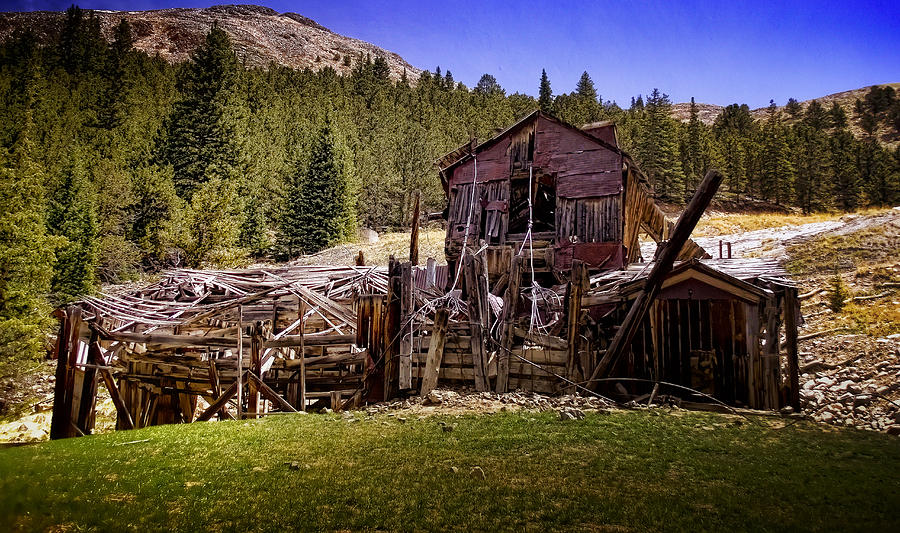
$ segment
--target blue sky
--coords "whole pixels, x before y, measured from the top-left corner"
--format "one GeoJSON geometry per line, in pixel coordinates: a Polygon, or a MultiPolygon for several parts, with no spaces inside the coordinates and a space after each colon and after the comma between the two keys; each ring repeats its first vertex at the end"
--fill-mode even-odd
{"type": "MultiPolygon", "coordinates": [[[[696,101],[724,105],[737,102],[761,108],[771,99],[782,105],[790,96],[801,100],[873,84],[900,81],[900,1],[753,2],[651,1],[622,2],[516,1],[313,1],[294,2],[273,0],[258,3],[282,12],[293,11],[309,17],[338,33],[365,40],[395,52],[419,68],[451,70],[456,80],[473,87],[483,73],[493,74],[508,93],[517,91],[535,95],[542,67],[546,68],[555,94],[572,91],[582,71],[588,71],[602,97],[628,105],[631,96],[659,88],[677,102],[696,97],[696,101]]],[[[215,3],[186,0],[83,0],[80,7],[99,9],[148,9],[168,7],[204,7],[215,3]]],[[[16,0],[1,2],[4,10],[65,9],[72,1],[16,0]]]]}

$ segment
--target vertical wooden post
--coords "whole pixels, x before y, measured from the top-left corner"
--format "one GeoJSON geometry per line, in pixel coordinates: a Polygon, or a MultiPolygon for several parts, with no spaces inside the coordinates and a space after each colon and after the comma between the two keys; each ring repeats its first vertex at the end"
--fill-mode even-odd
{"type": "Polygon", "coordinates": [[[67,438],[70,418],[67,414],[71,411],[65,409],[65,402],[67,383],[67,370],[69,357],[71,318],[70,312],[68,308],[60,318],[60,327],[56,346],[57,358],[56,378],[54,392],[54,402],[51,422],[50,439],[67,438]]]}
{"type": "Polygon", "coordinates": [[[398,340],[401,334],[401,308],[400,303],[402,290],[400,276],[391,274],[386,301],[387,307],[385,311],[385,321],[383,331],[383,345],[384,377],[383,400],[391,400],[397,392],[398,372],[397,356],[399,344],[398,340]]]}
{"type": "Polygon", "coordinates": [[[304,318],[305,312],[305,302],[300,299],[299,306],[300,321],[299,328],[300,342],[299,346],[300,354],[300,375],[299,410],[302,411],[306,411],[306,393],[307,395],[306,380],[305,351],[305,342],[304,338],[305,332],[305,322],[304,318]]]}
{"type": "Polygon", "coordinates": [[[465,277],[468,296],[467,305],[471,335],[471,346],[473,357],[475,389],[480,392],[487,391],[489,387],[487,377],[486,366],[487,358],[484,335],[482,297],[478,272],[478,259],[470,254],[466,256],[465,277]]]}
{"type": "Polygon", "coordinates": [[[79,412],[76,421],[76,425],[82,433],[86,435],[91,433],[96,402],[98,379],[96,366],[105,366],[105,361],[100,353],[99,336],[97,332],[92,330],[87,353],[87,363],[94,367],[85,368],[83,376],[82,388],[80,399],[79,412]]]}
{"type": "Polygon", "coordinates": [[[442,358],[446,341],[446,337],[449,319],[449,312],[447,308],[442,307],[436,310],[429,348],[426,359],[426,363],[421,386],[420,394],[424,396],[433,390],[437,385],[442,358]]]}
{"type": "Polygon", "coordinates": [[[436,260],[430,257],[426,261],[425,286],[427,288],[432,288],[436,287],[436,260]]]}
{"type": "Polygon", "coordinates": [[[412,216],[412,224],[410,240],[410,247],[409,260],[412,265],[418,265],[419,239],[420,200],[421,195],[419,191],[416,191],[415,196],[415,201],[412,216]]]}
{"type": "Polygon", "coordinates": [[[797,288],[793,287],[786,287],[784,297],[784,317],[788,362],[788,369],[790,382],[789,397],[791,407],[796,411],[800,411],[799,380],[798,340],[797,331],[796,317],[798,310],[797,288]]]}
{"type": "Polygon", "coordinates": [[[406,390],[412,388],[411,362],[412,344],[412,337],[414,325],[412,318],[414,310],[414,281],[412,275],[412,263],[402,263],[401,268],[401,284],[400,321],[402,329],[399,342],[398,377],[398,390],[406,390]]]}
{"type": "Polygon", "coordinates": [[[243,416],[242,414],[243,404],[243,385],[242,381],[243,369],[243,322],[242,305],[238,305],[237,312],[237,366],[236,381],[237,389],[236,396],[237,406],[236,419],[241,420],[243,416]]]}
{"type": "MultiPolygon", "coordinates": [[[[261,324],[258,322],[253,325],[251,341],[251,360],[250,373],[261,380],[261,347],[262,343],[261,332],[261,324]]],[[[253,413],[251,418],[258,418],[258,414],[260,410],[260,399],[259,388],[256,382],[252,379],[248,381],[248,412],[253,413]]]]}
{"type": "MultiPolygon", "coordinates": [[[[568,379],[578,381],[576,374],[578,363],[580,323],[582,298],[585,287],[586,268],[582,260],[573,259],[568,292],[567,325],[567,343],[568,353],[566,370],[568,379]]],[[[589,369],[583,369],[584,373],[590,373],[589,369]]],[[[574,392],[573,388],[570,392],[574,392]]]]}
{"type": "Polygon", "coordinates": [[[498,360],[498,372],[496,380],[496,393],[502,393],[508,392],[509,360],[513,344],[515,323],[518,310],[519,291],[521,278],[522,257],[513,254],[511,261],[508,286],[505,295],[503,312],[504,320],[501,341],[501,348],[498,360]]]}

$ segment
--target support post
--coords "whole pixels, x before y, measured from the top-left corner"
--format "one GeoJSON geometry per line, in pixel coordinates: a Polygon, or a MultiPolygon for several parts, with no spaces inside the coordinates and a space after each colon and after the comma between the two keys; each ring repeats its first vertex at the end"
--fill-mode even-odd
{"type": "Polygon", "coordinates": [[[507,393],[509,374],[509,360],[514,338],[515,323],[518,311],[519,292],[521,277],[522,257],[513,254],[511,261],[508,286],[505,294],[503,311],[504,315],[503,330],[501,340],[501,348],[498,358],[498,371],[496,381],[496,393],[507,393]]]}
{"type": "Polygon", "coordinates": [[[409,260],[412,265],[418,265],[419,239],[420,200],[421,195],[419,191],[416,191],[415,196],[415,201],[412,216],[412,223],[410,241],[410,247],[409,260]]]}
{"type": "Polygon", "coordinates": [[[411,359],[414,324],[412,319],[414,304],[414,281],[412,277],[412,263],[404,263],[401,267],[401,284],[400,321],[402,330],[400,334],[398,368],[398,390],[407,390],[412,388],[412,364],[411,359]]]}
{"type": "Polygon", "coordinates": [[[668,242],[661,243],[653,267],[645,281],[644,288],[637,296],[623,322],[591,376],[591,381],[587,384],[593,389],[597,389],[597,378],[606,376],[618,359],[626,350],[660,290],[663,280],[671,270],[674,262],[709,203],[712,199],[723,179],[723,175],[713,169],[707,173],[684,212],[678,220],[668,242]]]}
{"type": "MultiPolygon", "coordinates": [[[[583,260],[573,259],[568,292],[567,324],[568,328],[567,335],[567,347],[568,351],[567,364],[567,378],[574,381],[580,381],[576,375],[578,363],[580,323],[582,299],[585,288],[586,269],[583,260]]],[[[582,369],[586,375],[590,369],[582,369]]],[[[570,392],[574,392],[573,388],[570,392]]]]}
{"type": "Polygon", "coordinates": [[[237,307],[237,367],[236,380],[234,385],[236,388],[237,404],[236,417],[237,421],[242,419],[243,401],[243,386],[241,377],[243,374],[243,323],[242,304],[237,307]]]}
{"type": "Polygon", "coordinates": [[[65,410],[65,400],[67,385],[67,373],[70,343],[71,314],[68,308],[60,318],[60,328],[57,340],[57,362],[53,410],[51,424],[50,439],[67,438],[71,410],[65,410]]]}
{"type": "Polygon", "coordinates": [[[446,307],[442,307],[436,310],[429,348],[426,359],[426,363],[421,386],[420,394],[424,396],[430,392],[437,386],[440,368],[446,341],[446,337],[449,319],[449,312],[446,307]]]}
{"type": "MultiPolygon", "coordinates": [[[[261,329],[261,325],[258,321],[253,327],[251,341],[251,360],[250,373],[257,378],[261,378],[261,348],[262,344],[261,329]]],[[[252,418],[258,418],[260,399],[259,388],[256,380],[248,380],[248,412],[252,413],[252,418]]]]}
{"type": "Polygon", "coordinates": [[[300,300],[299,305],[300,323],[298,327],[300,338],[300,343],[299,347],[300,353],[300,381],[299,404],[300,411],[306,411],[306,396],[307,392],[306,373],[305,348],[305,302],[300,300]]]}
{"type": "Polygon", "coordinates": [[[473,357],[475,387],[476,391],[483,392],[489,390],[486,368],[487,356],[485,345],[484,333],[485,329],[483,325],[485,309],[482,304],[482,296],[487,297],[481,291],[481,285],[479,277],[478,259],[471,254],[466,255],[465,276],[467,291],[467,305],[471,335],[471,346],[473,357]]]}

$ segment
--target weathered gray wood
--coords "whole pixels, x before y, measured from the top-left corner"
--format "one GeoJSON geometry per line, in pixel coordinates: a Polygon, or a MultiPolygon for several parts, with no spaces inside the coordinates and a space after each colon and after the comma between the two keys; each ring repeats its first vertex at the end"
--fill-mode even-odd
{"type": "Polygon", "coordinates": [[[237,338],[236,342],[237,348],[237,374],[238,378],[235,382],[237,400],[236,419],[242,420],[243,400],[243,386],[242,382],[243,370],[243,308],[240,304],[237,309],[237,338]]]}
{"type": "Polygon", "coordinates": [[[482,315],[483,309],[482,304],[481,285],[479,281],[478,260],[471,255],[466,255],[465,276],[468,295],[467,305],[471,335],[475,383],[474,384],[476,391],[483,392],[489,389],[486,371],[487,353],[485,345],[483,319],[482,315]]]}
{"type": "Polygon", "coordinates": [[[630,344],[637,330],[660,290],[663,281],[672,268],[675,261],[707,206],[712,199],[723,179],[722,174],[713,169],[708,172],[676,225],[668,242],[661,244],[651,271],[644,283],[644,288],[638,295],[606,352],[591,375],[590,386],[596,390],[598,383],[595,379],[605,377],[614,364],[630,344]]]}
{"type": "MultiPolygon", "coordinates": [[[[258,377],[251,372],[249,375],[249,380],[257,389],[261,394],[279,406],[281,410],[288,412],[297,412],[297,410],[279,394],[270,387],[258,377]]],[[[254,417],[256,417],[259,413],[255,412],[254,417]]]]}
{"type": "Polygon", "coordinates": [[[506,393],[508,388],[510,355],[512,350],[515,333],[515,321],[518,311],[518,304],[522,265],[522,257],[513,254],[511,260],[508,285],[505,295],[503,312],[504,316],[503,329],[501,339],[501,347],[498,357],[498,368],[495,391],[499,393],[506,393]]]}
{"type": "Polygon", "coordinates": [[[431,334],[430,344],[427,355],[424,374],[422,378],[422,382],[420,394],[425,395],[432,391],[437,385],[440,368],[446,341],[447,329],[449,318],[449,310],[443,307],[436,310],[433,328],[431,334]]]}
{"type": "Polygon", "coordinates": [[[412,338],[414,326],[412,318],[414,310],[414,296],[413,292],[415,284],[412,275],[412,264],[407,262],[401,265],[401,289],[400,322],[402,330],[400,336],[398,366],[398,390],[407,390],[412,388],[411,356],[412,350],[412,338]]]}
{"type": "MultiPolygon", "coordinates": [[[[208,421],[216,412],[225,407],[225,406],[230,399],[240,392],[242,386],[242,382],[247,379],[246,371],[240,375],[240,378],[236,380],[195,420],[200,421],[208,421]]],[[[240,419],[242,410],[239,403],[238,410],[238,419],[240,419]]]]}
{"type": "MultiPolygon", "coordinates": [[[[575,381],[580,381],[576,375],[578,365],[579,335],[581,327],[580,320],[581,315],[582,297],[585,289],[587,273],[585,265],[581,260],[573,259],[568,292],[567,327],[568,360],[566,370],[568,379],[575,381]]],[[[583,369],[586,373],[591,370],[583,369]]],[[[574,392],[573,388],[569,391],[574,392]]]]}
{"type": "Polygon", "coordinates": [[[124,429],[134,429],[134,423],[111,373],[107,368],[100,369],[100,374],[115,406],[117,411],[119,421],[124,429]]]}
{"type": "Polygon", "coordinates": [[[412,224],[410,240],[410,250],[409,257],[411,265],[418,265],[419,245],[419,230],[420,208],[420,192],[416,190],[415,197],[415,201],[412,216],[412,224]]]}

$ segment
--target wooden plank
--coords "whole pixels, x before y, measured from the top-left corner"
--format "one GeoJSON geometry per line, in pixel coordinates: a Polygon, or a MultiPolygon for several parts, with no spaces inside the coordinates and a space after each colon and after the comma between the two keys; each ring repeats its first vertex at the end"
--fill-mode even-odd
{"type": "MultiPolygon", "coordinates": [[[[582,297],[586,284],[590,283],[586,279],[587,274],[584,263],[578,259],[573,259],[568,288],[567,330],[568,358],[566,368],[566,378],[575,381],[579,381],[576,371],[578,364],[579,337],[581,324],[580,317],[582,302],[582,297]]],[[[574,392],[573,386],[569,392],[574,392]]]]}
{"type": "Polygon", "coordinates": [[[116,408],[118,417],[117,422],[124,430],[134,429],[134,423],[111,373],[108,368],[101,368],[99,372],[116,408]]]}
{"type": "Polygon", "coordinates": [[[432,391],[437,385],[441,362],[443,357],[444,347],[447,336],[447,326],[449,319],[449,310],[443,307],[436,310],[431,337],[431,342],[428,351],[420,392],[423,396],[432,391]]]}
{"type": "Polygon", "coordinates": [[[508,391],[509,360],[515,333],[515,321],[518,311],[519,289],[521,280],[522,258],[517,255],[512,255],[510,265],[509,280],[504,299],[503,316],[503,327],[501,339],[501,347],[498,357],[498,369],[495,389],[497,393],[504,393],[508,391]]]}
{"type": "MultiPolygon", "coordinates": [[[[241,374],[241,378],[234,381],[231,386],[222,393],[201,415],[197,417],[196,421],[207,421],[218,411],[224,407],[230,399],[240,392],[243,383],[247,378],[247,373],[245,372],[241,374]]],[[[238,403],[238,419],[240,419],[242,411],[238,403]]]]}
{"type": "Polygon", "coordinates": [[[242,420],[243,400],[243,380],[239,377],[243,375],[243,306],[238,304],[237,311],[237,338],[236,342],[237,350],[237,378],[235,383],[237,402],[236,416],[237,420],[242,420]]]}
{"type": "Polygon", "coordinates": [[[419,230],[420,208],[421,195],[419,191],[416,191],[415,196],[415,200],[412,217],[412,225],[410,239],[410,247],[409,260],[412,265],[418,265],[419,245],[419,230]]]}
{"type": "MultiPolygon", "coordinates": [[[[476,391],[483,392],[488,390],[488,383],[485,369],[487,360],[487,355],[485,347],[483,319],[482,314],[485,310],[482,304],[481,284],[479,280],[478,263],[481,262],[470,254],[466,256],[465,275],[468,298],[467,304],[472,341],[472,349],[475,380],[474,384],[476,391]]],[[[488,296],[484,294],[484,299],[488,296]]]]}
{"type": "Polygon", "coordinates": [[[414,296],[413,292],[415,285],[412,275],[412,264],[408,262],[402,264],[401,269],[400,316],[402,331],[400,335],[400,340],[398,364],[398,390],[407,390],[412,388],[411,365],[412,339],[414,326],[412,317],[414,310],[414,296]]]}
{"type": "Polygon", "coordinates": [[[335,346],[355,344],[357,336],[356,334],[328,334],[326,335],[285,335],[279,338],[268,339],[263,341],[263,347],[267,349],[274,348],[281,348],[296,347],[303,343],[306,347],[317,346],[335,346]]]}
{"type": "Polygon", "coordinates": [[[251,372],[249,375],[249,381],[254,384],[261,394],[274,403],[276,403],[282,411],[294,413],[298,411],[279,394],[258,377],[251,372]]]}

